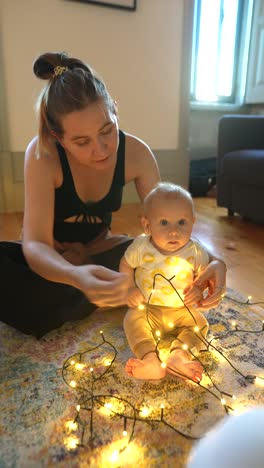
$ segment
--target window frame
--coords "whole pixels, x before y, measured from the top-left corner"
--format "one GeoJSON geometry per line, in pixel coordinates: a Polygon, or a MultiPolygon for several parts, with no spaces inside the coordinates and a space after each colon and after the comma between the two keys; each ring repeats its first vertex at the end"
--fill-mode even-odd
{"type": "MultiPolygon", "coordinates": [[[[233,74],[232,84],[231,88],[232,90],[229,96],[218,95],[216,100],[210,101],[197,99],[195,96],[195,85],[197,74],[197,62],[199,43],[200,22],[201,4],[203,0],[195,0],[194,5],[193,35],[192,46],[191,78],[190,101],[195,105],[210,105],[214,107],[218,105],[235,105],[240,91],[240,84],[239,73],[241,58],[241,45],[243,42],[241,38],[243,27],[243,17],[245,10],[245,0],[238,0],[238,6],[237,21],[235,42],[234,53],[233,74]]],[[[221,21],[220,16],[219,17],[219,22],[221,21]]],[[[221,27],[219,23],[219,31],[221,27]]],[[[223,3],[223,0],[220,1],[223,3]]]]}

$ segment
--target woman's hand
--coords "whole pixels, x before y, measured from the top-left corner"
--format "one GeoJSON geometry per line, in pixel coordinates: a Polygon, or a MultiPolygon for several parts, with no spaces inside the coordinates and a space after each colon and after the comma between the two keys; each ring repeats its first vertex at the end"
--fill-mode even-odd
{"type": "Polygon", "coordinates": [[[139,288],[135,287],[130,287],[132,288],[129,288],[127,297],[126,302],[129,307],[136,307],[145,302],[145,299],[142,293],[139,288]]]}
{"type": "Polygon", "coordinates": [[[99,265],[82,265],[74,268],[72,274],[76,287],[80,289],[87,297],[90,301],[100,307],[115,307],[126,303],[128,288],[128,275],[125,273],[119,273],[111,270],[99,265]]]}
{"type": "MultiPolygon", "coordinates": [[[[193,286],[199,286],[201,290],[205,290],[208,286],[208,296],[204,299],[202,299],[198,305],[200,310],[206,310],[215,307],[224,296],[226,291],[226,268],[225,263],[219,260],[213,260],[199,276],[193,281],[193,286]]],[[[192,295],[192,288],[187,291],[184,300],[187,305],[189,300],[192,295]]]]}

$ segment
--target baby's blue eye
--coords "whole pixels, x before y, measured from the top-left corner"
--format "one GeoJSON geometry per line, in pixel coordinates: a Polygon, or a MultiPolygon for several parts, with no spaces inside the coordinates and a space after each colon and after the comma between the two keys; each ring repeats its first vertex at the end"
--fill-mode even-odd
{"type": "Polygon", "coordinates": [[[165,219],[162,219],[160,222],[160,223],[162,226],[166,226],[168,223],[169,222],[165,219]]]}
{"type": "Polygon", "coordinates": [[[178,224],[182,226],[183,225],[185,224],[185,220],[184,219],[180,219],[178,223],[178,224]]]}

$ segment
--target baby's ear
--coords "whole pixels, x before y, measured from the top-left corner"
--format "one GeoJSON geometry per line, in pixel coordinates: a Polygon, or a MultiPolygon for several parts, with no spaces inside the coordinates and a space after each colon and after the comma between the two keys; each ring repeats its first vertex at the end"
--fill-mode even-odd
{"type": "Polygon", "coordinates": [[[150,234],[150,227],[149,223],[150,225],[148,218],[144,216],[142,216],[141,219],[141,223],[144,230],[145,235],[146,234],[150,234]]]}

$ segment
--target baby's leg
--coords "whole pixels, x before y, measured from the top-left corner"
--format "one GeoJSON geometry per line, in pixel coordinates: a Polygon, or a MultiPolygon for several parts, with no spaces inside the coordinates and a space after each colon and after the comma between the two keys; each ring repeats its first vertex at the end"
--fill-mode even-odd
{"type": "Polygon", "coordinates": [[[146,317],[146,310],[140,310],[136,309],[129,309],[124,319],[124,328],[131,349],[138,358],[130,358],[127,362],[125,368],[128,375],[133,376],[139,379],[160,379],[166,376],[166,370],[161,367],[161,363],[156,353],[156,344],[151,329],[157,329],[157,324],[149,309],[148,310],[148,315],[149,323],[146,317]]]}
{"type": "Polygon", "coordinates": [[[208,323],[204,315],[193,308],[189,309],[191,310],[192,316],[187,309],[181,309],[175,313],[178,315],[177,321],[175,322],[177,335],[177,339],[172,342],[170,355],[167,361],[167,371],[184,379],[190,379],[196,382],[201,380],[203,372],[203,366],[197,361],[193,360],[195,354],[205,347],[204,343],[208,330],[208,323]]]}

